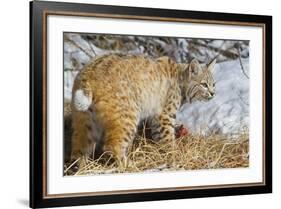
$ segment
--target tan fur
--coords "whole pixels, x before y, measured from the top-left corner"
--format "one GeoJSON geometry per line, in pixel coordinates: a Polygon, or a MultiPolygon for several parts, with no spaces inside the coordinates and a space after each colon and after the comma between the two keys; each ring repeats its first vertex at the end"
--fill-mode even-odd
{"type": "Polygon", "coordinates": [[[132,142],[136,133],[138,124],[145,119],[149,119],[150,123],[153,128],[153,138],[161,140],[174,140],[174,134],[175,116],[177,111],[183,103],[198,100],[207,100],[213,97],[214,89],[211,68],[214,69],[214,62],[208,67],[205,65],[200,65],[197,60],[193,60],[190,64],[179,64],[167,57],[162,57],[155,60],[142,56],[130,56],[114,54],[110,54],[97,58],[83,69],[78,75],[75,80],[72,93],[73,128],[72,145],[72,160],[82,156],[88,158],[98,148],[104,152],[110,152],[118,159],[124,159],[128,148],[132,142]]]}

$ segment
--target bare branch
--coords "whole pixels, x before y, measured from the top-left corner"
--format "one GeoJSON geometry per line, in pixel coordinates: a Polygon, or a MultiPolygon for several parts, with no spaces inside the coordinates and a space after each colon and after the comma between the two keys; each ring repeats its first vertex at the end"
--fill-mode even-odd
{"type": "Polygon", "coordinates": [[[90,58],[94,58],[91,54],[84,49],[74,41],[72,39],[68,38],[66,40],[76,47],[80,49],[82,51],[90,58]]]}
{"type": "Polygon", "coordinates": [[[237,95],[244,105],[250,106],[249,105],[249,103],[245,101],[240,92],[236,92],[237,95]]]}
{"type": "Polygon", "coordinates": [[[88,44],[92,51],[95,56],[97,56],[96,52],[95,51],[90,42],[89,40],[89,42],[87,41],[88,44]]]}
{"type": "Polygon", "coordinates": [[[240,49],[241,48],[237,47],[238,55],[239,62],[241,67],[242,72],[245,76],[246,77],[249,79],[249,77],[245,71],[242,61],[241,56],[240,49]]]}

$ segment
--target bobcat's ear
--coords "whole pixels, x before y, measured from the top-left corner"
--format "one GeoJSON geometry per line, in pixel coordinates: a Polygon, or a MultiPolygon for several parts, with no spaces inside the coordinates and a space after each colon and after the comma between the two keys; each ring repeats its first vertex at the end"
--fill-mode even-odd
{"type": "Polygon", "coordinates": [[[208,65],[208,71],[209,69],[212,73],[213,72],[215,67],[216,61],[216,59],[213,59],[208,65]]]}
{"type": "Polygon", "coordinates": [[[179,70],[182,72],[187,71],[189,67],[189,64],[180,63],[178,64],[179,66],[179,70]]]}
{"type": "Polygon", "coordinates": [[[193,77],[198,75],[202,73],[202,68],[200,64],[197,59],[194,58],[190,63],[189,65],[189,69],[188,69],[191,76],[193,77]]]}

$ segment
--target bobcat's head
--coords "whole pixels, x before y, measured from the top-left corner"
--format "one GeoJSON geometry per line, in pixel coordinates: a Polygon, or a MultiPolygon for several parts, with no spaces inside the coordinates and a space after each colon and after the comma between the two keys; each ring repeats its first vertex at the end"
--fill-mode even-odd
{"type": "Polygon", "coordinates": [[[183,72],[181,76],[181,80],[182,80],[181,84],[183,92],[182,91],[183,103],[187,102],[202,101],[207,101],[213,98],[215,94],[215,83],[213,77],[213,73],[216,62],[216,58],[208,64],[200,64],[197,59],[193,59],[190,64],[184,65],[183,72]]]}

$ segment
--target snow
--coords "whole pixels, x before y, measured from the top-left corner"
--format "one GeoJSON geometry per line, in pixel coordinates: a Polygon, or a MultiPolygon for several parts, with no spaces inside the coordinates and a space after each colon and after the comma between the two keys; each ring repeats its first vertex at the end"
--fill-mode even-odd
{"type": "Polygon", "coordinates": [[[105,53],[104,50],[100,49],[99,48],[83,39],[80,35],[76,34],[68,34],[67,37],[70,41],[65,41],[64,44],[64,69],[67,70],[81,70],[85,64],[86,64],[93,58],[98,54],[101,55],[105,53]]]}
{"type": "Polygon", "coordinates": [[[74,80],[76,76],[78,73],[78,71],[64,71],[64,98],[66,101],[70,101],[72,96],[72,89],[74,82],[74,80]]]}

